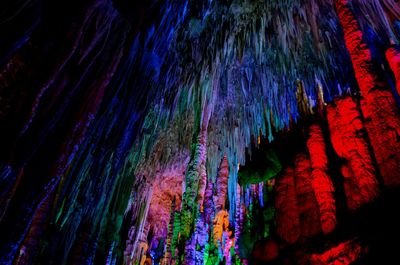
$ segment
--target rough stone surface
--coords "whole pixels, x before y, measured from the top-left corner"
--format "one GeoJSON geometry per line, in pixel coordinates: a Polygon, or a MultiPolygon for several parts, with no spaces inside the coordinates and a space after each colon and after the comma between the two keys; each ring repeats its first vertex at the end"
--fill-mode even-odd
{"type": "Polygon", "coordinates": [[[359,26],[356,18],[349,6],[349,0],[336,0],[335,3],[338,15],[344,32],[345,42],[351,58],[355,74],[361,94],[361,107],[365,121],[365,125],[384,182],[388,186],[396,186],[400,184],[400,153],[400,143],[399,139],[400,131],[400,120],[398,114],[398,110],[393,96],[387,84],[381,82],[372,62],[371,52],[367,45],[363,39],[363,34],[359,26]]]}
{"type": "Polygon", "coordinates": [[[332,144],[338,156],[344,159],[344,163],[341,170],[344,178],[344,187],[346,195],[347,205],[350,210],[356,210],[361,206],[374,200],[378,195],[378,183],[376,177],[376,173],[366,137],[366,133],[361,114],[358,110],[356,103],[350,96],[342,99],[338,99],[327,108],[327,114],[332,144]]]}
{"type": "Polygon", "coordinates": [[[336,207],[333,194],[334,192],[334,188],[331,180],[327,173],[328,165],[328,161],[326,153],[326,148],[321,126],[317,124],[309,126],[309,137],[307,141],[307,145],[310,157],[312,171],[311,174],[311,183],[319,208],[322,231],[326,234],[331,233],[334,229],[336,225],[336,207]]]}
{"type": "Polygon", "coordinates": [[[300,233],[299,206],[298,208],[296,193],[294,177],[294,171],[292,167],[288,167],[284,169],[283,174],[277,178],[275,189],[275,193],[276,195],[275,199],[276,217],[276,225],[277,231],[281,238],[289,243],[293,244],[299,239],[300,233]]]}

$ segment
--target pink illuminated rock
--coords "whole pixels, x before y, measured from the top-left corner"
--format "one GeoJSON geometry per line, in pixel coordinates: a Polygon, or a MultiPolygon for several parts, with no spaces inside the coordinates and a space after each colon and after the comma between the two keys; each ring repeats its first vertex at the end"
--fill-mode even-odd
{"type": "Polygon", "coordinates": [[[217,211],[221,210],[225,208],[225,202],[228,189],[228,182],[229,170],[228,161],[226,156],[225,154],[220,164],[218,174],[216,180],[216,188],[215,188],[213,200],[217,211]]]}

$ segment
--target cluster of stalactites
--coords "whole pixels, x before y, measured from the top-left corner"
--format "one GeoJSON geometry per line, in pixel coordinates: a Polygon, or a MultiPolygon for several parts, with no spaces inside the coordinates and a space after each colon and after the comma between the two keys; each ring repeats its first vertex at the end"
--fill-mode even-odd
{"type": "MultiPolygon", "coordinates": [[[[397,182],[392,175],[399,164],[394,161],[399,161],[393,153],[397,146],[393,136],[398,135],[398,119],[395,113],[396,108],[393,97],[387,87],[381,87],[377,79],[378,74],[373,71],[371,54],[363,39],[362,33],[346,1],[335,1],[340,21],[343,26],[346,43],[361,92],[360,111],[355,101],[349,97],[339,98],[329,105],[326,112],[331,142],[335,152],[342,158],[341,173],[344,178],[344,189],[347,200],[347,205],[350,210],[356,210],[363,205],[372,201],[378,196],[378,182],[376,178],[377,173],[369,147],[371,145],[377,159],[380,172],[389,186],[397,182]],[[387,131],[394,131],[387,137],[378,141],[378,136],[387,131]],[[388,110],[387,114],[377,111],[383,96],[383,109],[388,110]],[[379,128],[378,123],[382,120],[391,127],[379,128]],[[389,160],[388,166],[383,162],[389,160]],[[365,128],[363,123],[366,118],[365,128]],[[355,146],[359,147],[356,151],[355,146]]],[[[277,230],[283,239],[290,243],[295,243],[301,238],[310,238],[321,232],[329,235],[336,227],[336,203],[334,197],[335,190],[331,178],[329,171],[326,138],[327,133],[319,123],[315,123],[309,127],[306,143],[308,154],[298,154],[294,161],[294,167],[286,167],[283,173],[278,177],[276,187],[277,230]]],[[[316,89],[307,95],[305,85],[301,80],[296,81],[297,91],[295,99],[296,105],[287,104],[276,109],[267,107],[263,104],[250,106],[249,116],[262,117],[264,125],[259,126],[258,121],[250,123],[237,118],[238,128],[256,126],[240,133],[236,130],[232,133],[232,124],[225,128],[227,120],[221,123],[216,116],[211,117],[211,126],[230,133],[220,135],[214,132],[209,136],[212,140],[225,138],[221,143],[229,142],[228,146],[232,147],[237,143],[246,147],[246,140],[237,142],[231,139],[250,138],[251,132],[271,132],[271,127],[282,129],[275,117],[279,115],[291,118],[290,114],[286,116],[279,112],[279,108],[294,110],[304,116],[314,115],[314,107],[317,106],[320,116],[324,116],[325,100],[321,82],[315,78],[316,89]]],[[[208,224],[214,228],[209,236],[216,242],[223,239],[224,232],[228,232],[229,214],[225,209],[226,191],[229,186],[227,173],[228,163],[225,155],[219,168],[219,175],[225,175],[225,178],[217,178],[214,185],[200,174],[195,203],[198,203],[199,219],[204,212],[205,220],[197,219],[192,225],[194,232],[188,240],[189,249],[196,253],[195,245],[199,242],[200,229],[208,224]],[[223,195],[216,199],[215,194],[223,195]],[[214,197],[210,194],[214,188],[214,197]],[[215,193],[218,189],[222,193],[215,193]]],[[[390,48],[386,55],[398,82],[399,76],[399,52],[394,48],[390,48]]],[[[241,89],[244,95],[254,82],[255,73],[247,69],[244,73],[246,78],[241,82],[241,89]]],[[[233,81],[227,89],[231,96],[236,93],[233,81]]],[[[236,207],[237,221],[242,218],[238,210],[242,208],[240,202],[236,207]]],[[[228,113],[228,117],[232,117],[233,107],[228,113]]],[[[272,93],[279,94],[275,86],[272,93]]],[[[226,98],[228,102],[233,102],[233,98],[226,98]]],[[[193,258],[198,256],[194,255],[185,255],[193,258]]],[[[271,97],[276,101],[275,94],[271,97]]],[[[262,195],[259,199],[262,205],[262,195]]],[[[197,187],[189,185],[187,188],[197,187]]],[[[258,190],[263,188],[257,185],[258,190]]],[[[221,108],[217,103],[216,108],[221,108]]]]}
{"type": "MultiPolygon", "coordinates": [[[[375,68],[370,50],[365,41],[364,36],[347,0],[336,0],[335,4],[338,15],[343,28],[346,46],[349,52],[357,81],[360,89],[361,98],[359,103],[350,97],[339,98],[329,105],[326,111],[332,145],[338,156],[342,158],[341,173],[344,178],[344,188],[348,209],[353,211],[372,201],[377,197],[379,192],[376,168],[370,151],[372,150],[376,158],[380,173],[385,184],[389,186],[398,185],[398,178],[397,174],[400,163],[400,158],[397,154],[400,123],[397,106],[388,85],[379,79],[379,74],[375,68]]],[[[283,239],[291,243],[296,242],[301,232],[301,227],[299,217],[300,212],[296,194],[302,186],[297,184],[304,174],[310,179],[309,184],[313,192],[320,220],[321,230],[325,233],[332,232],[336,224],[336,203],[333,196],[334,188],[328,172],[328,160],[323,130],[319,124],[313,124],[308,129],[307,145],[310,159],[308,163],[304,155],[296,157],[295,170],[288,166],[278,179],[276,189],[277,229],[283,239]]],[[[390,47],[385,53],[398,85],[399,79],[399,53],[396,47],[390,47]]],[[[297,93],[298,105],[303,114],[312,114],[306,107],[307,97],[300,85],[297,93]]],[[[309,220],[315,224],[319,222],[309,220]]]]}
{"type": "MultiPolygon", "coordinates": [[[[182,25],[176,33],[178,37],[172,39],[178,44],[171,46],[175,55],[167,58],[181,63],[171,64],[165,92],[171,87],[176,87],[178,92],[174,101],[174,111],[168,117],[184,117],[186,111],[193,108],[198,96],[192,91],[199,89],[205,94],[209,93],[215,104],[215,109],[211,116],[208,137],[208,156],[207,171],[212,177],[216,175],[217,164],[221,155],[221,146],[225,147],[231,169],[245,162],[245,148],[250,145],[252,134],[257,138],[262,135],[272,141],[274,132],[286,129],[301,115],[313,115],[314,107],[318,105],[318,110],[335,96],[344,94],[341,87],[353,83],[351,66],[338,25],[337,15],[332,7],[332,1],[313,1],[305,4],[297,1],[269,5],[262,2],[252,3],[235,3],[230,7],[218,1],[205,6],[198,17],[191,18],[187,26],[182,25]],[[174,65],[191,65],[185,69],[175,69],[174,65]],[[240,27],[229,19],[234,14],[240,27]],[[187,49],[180,48],[190,46],[192,53],[186,53],[187,49]],[[214,31],[222,32],[220,38],[215,36],[214,31]],[[261,16],[251,16],[259,11],[261,16]],[[267,33],[266,28],[277,34],[267,33]],[[328,24],[328,18],[336,22],[328,24]],[[312,43],[319,41],[317,47],[312,43]],[[247,7],[241,11],[241,6],[247,7]],[[322,35],[321,28],[325,30],[322,35]],[[236,18],[239,11],[240,17],[236,18]]],[[[381,15],[373,20],[362,19],[363,27],[376,23],[380,27],[371,27],[378,32],[384,29],[386,35],[393,35],[388,20],[389,15],[384,14],[385,6],[392,6],[390,1],[376,3],[381,15]],[[389,25],[387,29],[382,26],[389,25]]],[[[235,213],[237,170],[230,170],[228,189],[230,207],[235,213]]],[[[206,182],[202,176],[198,195],[200,202],[200,212],[203,207],[203,192],[206,182]]],[[[353,1],[354,6],[368,13],[368,3],[353,1]]],[[[176,135],[184,135],[185,126],[180,126],[176,135]]],[[[164,107],[156,111],[165,111],[169,106],[164,107]]],[[[397,9],[392,9],[395,14],[397,9]]]]}

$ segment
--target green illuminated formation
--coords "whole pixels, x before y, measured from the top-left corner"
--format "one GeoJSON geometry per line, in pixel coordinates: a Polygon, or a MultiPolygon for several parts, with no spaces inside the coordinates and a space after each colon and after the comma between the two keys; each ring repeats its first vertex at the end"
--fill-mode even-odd
{"type": "Polygon", "coordinates": [[[240,170],[238,174],[239,184],[243,186],[247,184],[255,184],[269,180],[273,179],[279,174],[282,169],[282,166],[280,162],[279,158],[276,153],[273,149],[268,149],[265,154],[263,160],[253,163],[251,162],[240,168],[240,170]]]}

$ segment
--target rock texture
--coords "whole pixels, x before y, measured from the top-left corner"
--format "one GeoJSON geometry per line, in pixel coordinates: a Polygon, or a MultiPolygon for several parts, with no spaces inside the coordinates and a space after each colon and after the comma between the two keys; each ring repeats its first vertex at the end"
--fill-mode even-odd
{"type": "Polygon", "coordinates": [[[334,194],[334,188],[331,180],[327,173],[328,167],[328,162],[324,137],[320,125],[314,124],[309,127],[309,137],[307,140],[307,147],[309,152],[312,170],[311,173],[311,183],[319,208],[321,225],[322,231],[326,234],[331,233],[334,229],[336,225],[336,206],[333,194],[334,194]]]}
{"type": "Polygon", "coordinates": [[[213,198],[216,209],[218,211],[225,209],[225,203],[227,196],[228,189],[228,185],[229,167],[227,157],[225,154],[220,164],[215,186],[216,186],[213,198]]]}
{"type": "Polygon", "coordinates": [[[312,254],[310,260],[310,265],[346,265],[351,264],[360,258],[361,255],[366,253],[367,249],[355,240],[348,240],[337,245],[327,250],[321,254],[312,254]]]}
{"type": "Polygon", "coordinates": [[[344,161],[341,171],[344,178],[344,187],[346,195],[347,206],[351,210],[356,210],[361,206],[371,202],[378,197],[378,182],[376,178],[376,172],[371,155],[366,133],[361,114],[358,109],[356,102],[350,97],[335,100],[333,104],[329,105],[327,109],[327,116],[331,138],[332,145],[336,152],[344,161]]]}
{"type": "Polygon", "coordinates": [[[360,105],[364,117],[365,125],[380,171],[384,181],[387,186],[396,186],[400,184],[400,154],[399,150],[400,144],[398,140],[400,133],[400,120],[397,107],[393,96],[387,84],[380,79],[372,60],[371,52],[364,39],[363,33],[351,8],[348,0],[335,0],[336,9],[343,29],[346,46],[349,52],[361,95],[360,105]]]}
{"type": "Polygon", "coordinates": [[[399,46],[395,45],[394,45],[386,50],[386,57],[390,67],[393,73],[395,78],[396,84],[397,93],[400,94],[400,55],[399,46]]]}
{"type": "Polygon", "coordinates": [[[293,244],[299,239],[300,233],[300,229],[299,208],[298,206],[293,168],[289,167],[286,167],[283,172],[282,175],[277,178],[275,189],[276,197],[275,196],[276,219],[276,224],[278,233],[280,237],[289,243],[293,244]]]}
{"type": "Polygon", "coordinates": [[[321,230],[321,224],[320,219],[319,206],[315,196],[313,188],[311,182],[311,166],[309,158],[304,154],[297,154],[295,161],[295,169],[294,173],[295,177],[295,184],[297,201],[299,212],[300,218],[300,222],[301,236],[305,238],[311,238],[317,235],[321,230]]]}

